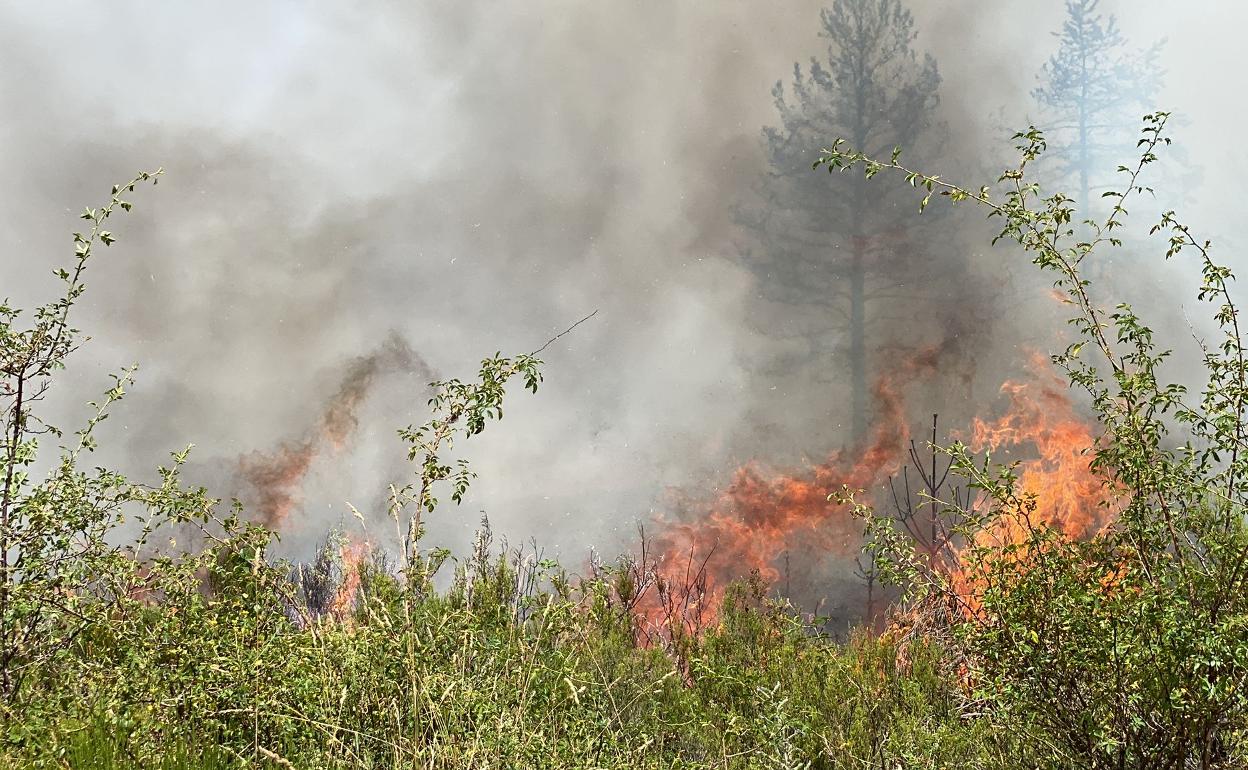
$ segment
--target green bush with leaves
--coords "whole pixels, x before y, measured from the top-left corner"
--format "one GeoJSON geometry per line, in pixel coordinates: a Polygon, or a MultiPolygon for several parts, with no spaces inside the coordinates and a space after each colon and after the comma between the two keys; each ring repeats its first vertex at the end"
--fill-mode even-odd
{"type": "Polygon", "coordinates": [[[1018,135],[1021,162],[1000,177],[1005,196],[964,188],[902,166],[899,151],[884,161],[833,144],[816,164],[836,172],[860,167],[868,177],[893,170],[922,191],[921,210],[935,194],[977,204],[1004,223],[999,237],[1019,243],[1069,300],[1075,339],[1052,360],[1087,397],[1102,434],[1088,452],[1090,468],[1104,483],[1101,505],[1113,514],[1111,525],[1085,539],[1073,539],[1045,521],[1044,501],[1021,490],[1015,466],[999,466],[956,443],[946,448],[958,473],[980,492],[979,504],[954,511],[951,541],[960,545],[962,581],[915,554],[884,520],[868,516],[892,578],[910,590],[912,599],[940,598],[976,698],[1002,725],[1027,730],[1031,741],[1049,747],[1056,766],[1097,768],[1239,768],[1247,762],[1248,692],[1248,532],[1245,524],[1248,464],[1244,417],[1248,367],[1228,268],[1213,261],[1209,242],[1199,239],[1170,211],[1148,231],[1163,238],[1165,259],[1193,256],[1202,276],[1196,297],[1211,308],[1218,340],[1199,343],[1206,378],[1194,398],[1187,384],[1166,381],[1162,368],[1171,351],[1159,348],[1154,332],[1127,303],[1104,311],[1082,269],[1105,249],[1122,248],[1128,204],[1151,191],[1141,180],[1168,143],[1166,112],[1145,116],[1138,162],[1121,168],[1122,191],[1105,193],[1111,214],[1075,229],[1073,200],[1061,193],[1045,196],[1029,178],[1029,166],[1046,150],[1043,135],[1034,128],[1018,135]],[[1022,533],[1001,541],[998,532],[1022,533]]]}
{"type": "MultiPolygon", "coordinates": [[[[135,366],[122,371],[72,439],[42,417],[37,408],[54,386],[54,377],[83,339],[71,322],[71,312],[83,295],[96,248],[117,241],[107,224],[115,213],[133,208],[126,196],[144,182],[157,183],[159,169],[113,187],[107,204],[82,212],[91,230],[73,235],[75,251],[70,266],[53,271],[64,287],[56,299],[26,314],[6,302],[0,303],[0,394],[3,405],[3,488],[0,494],[0,697],[5,752],[21,756],[31,750],[61,758],[72,755],[86,729],[114,736],[131,731],[139,712],[176,717],[205,699],[229,699],[228,687],[214,691],[212,681],[178,678],[189,644],[218,618],[262,617],[277,599],[275,574],[263,556],[270,534],[241,520],[237,509],[223,518],[204,489],[183,487],[179,473],[190,449],[174,453],[171,465],[158,469],[158,484],[142,484],[84,461],[96,447],[95,432],[133,380],[135,366]],[[161,555],[156,543],[188,527],[198,531],[206,545],[195,554],[161,555]],[[184,688],[182,699],[156,701],[145,683],[157,676],[166,690],[184,688]],[[210,595],[230,602],[230,611],[204,617],[206,582],[215,586],[210,595]],[[40,448],[60,441],[56,455],[40,448]]],[[[213,637],[218,644],[236,643],[212,659],[238,667],[247,660],[235,654],[248,648],[236,634],[213,637]]]]}

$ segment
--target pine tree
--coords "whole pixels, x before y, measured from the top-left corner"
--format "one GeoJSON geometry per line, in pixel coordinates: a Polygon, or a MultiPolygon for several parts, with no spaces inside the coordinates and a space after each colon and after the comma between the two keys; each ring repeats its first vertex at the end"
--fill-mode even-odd
{"type": "Polygon", "coordinates": [[[1049,183],[1061,186],[1077,182],[1078,205],[1084,218],[1092,217],[1096,196],[1114,180],[1114,169],[1133,153],[1140,116],[1156,107],[1153,102],[1161,86],[1159,58],[1161,42],[1143,50],[1132,50],[1119,30],[1114,16],[1103,17],[1097,11],[1100,0],[1067,0],[1067,17],[1060,32],[1055,33],[1060,46],[1045,65],[1033,95],[1044,113],[1043,128],[1048,144],[1049,183]]]}
{"type": "Polygon", "coordinates": [[[895,147],[906,148],[908,156],[932,137],[940,78],[932,56],[917,57],[912,45],[916,36],[912,14],[897,0],[838,0],[822,12],[820,36],[828,41],[826,62],[812,58],[807,70],[795,63],[793,81],[788,89],[778,81],[773,90],[780,125],[764,128],[763,139],[769,169],[760,187],[760,206],[741,215],[756,243],[744,252],[744,261],[756,274],[761,295],[803,316],[798,335],[807,339],[819,364],[834,368],[847,336],[853,439],[860,442],[865,436],[868,417],[868,336],[872,309],[882,301],[909,302],[935,260],[906,236],[914,225],[914,198],[882,185],[868,185],[850,175],[811,174],[811,165],[821,149],[840,136],[857,145],[888,153],[895,147]]]}

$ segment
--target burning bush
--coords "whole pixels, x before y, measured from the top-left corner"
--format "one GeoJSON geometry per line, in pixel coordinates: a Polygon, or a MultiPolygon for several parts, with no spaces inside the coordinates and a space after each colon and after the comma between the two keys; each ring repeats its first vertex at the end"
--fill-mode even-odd
{"type": "MultiPolygon", "coordinates": [[[[1076,339],[1051,359],[1090,400],[1100,435],[1066,422],[1036,438],[1047,459],[1041,466],[997,465],[971,451],[994,449],[1002,439],[1029,429],[1042,409],[1023,408],[1005,422],[976,424],[971,441],[947,447],[954,470],[980,492],[973,504],[957,511],[960,567],[953,575],[936,569],[864,506],[890,577],[903,585],[915,603],[938,597],[965,668],[961,673],[987,712],[1055,747],[1068,767],[1229,767],[1243,761],[1241,740],[1248,722],[1248,527],[1248,456],[1244,451],[1248,369],[1228,269],[1212,261],[1209,242],[1200,240],[1169,211],[1149,231],[1165,238],[1165,258],[1194,255],[1202,275],[1197,298],[1211,306],[1220,341],[1201,346],[1206,378],[1195,403],[1184,384],[1163,380],[1161,366],[1170,353],[1157,347],[1153,330],[1125,303],[1107,312],[1095,301],[1081,269],[1093,255],[1121,246],[1128,204],[1148,191],[1141,179],[1169,139],[1164,133],[1167,113],[1146,116],[1137,164],[1122,167],[1123,189],[1106,195],[1112,207],[1107,219],[1075,225],[1074,201],[1059,193],[1044,198],[1028,178],[1029,166],[1046,148],[1039,130],[1018,134],[1021,162],[999,179],[1007,189],[1002,200],[908,169],[899,162],[900,151],[885,161],[844,149],[838,140],[817,163],[837,172],[860,166],[869,178],[884,170],[898,171],[923,192],[921,210],[934,194],[979,205],[1004,222],[1000,237],[1017,241],[1053,279],[1072,309],[1076,339]]],[[[1049,403],[1061,397],[1055,392],[1040,393],[1049,403]]],[[[1015,385],[1015,400],[1027,394],[1015,385]]]]}

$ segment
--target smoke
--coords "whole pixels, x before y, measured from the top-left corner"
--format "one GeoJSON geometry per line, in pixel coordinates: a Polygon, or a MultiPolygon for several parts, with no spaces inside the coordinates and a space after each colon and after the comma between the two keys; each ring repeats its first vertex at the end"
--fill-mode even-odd
{"type": "Polygon", "coordinates": [[[365,400],[373,390],[379,375],[390,371],[416,373],[428,380],[433,380],[433,375],[427,364],[399,337],[391,334],[376,351],[351,362],[346,366],[341,383],[325,405],[314,430],[298,441],[282,443],[274,451],[250,453],[240,457],[237,475],[247,485],[242,500],[253,504],[248,507],[254,517],[271,529],[279,531],[291,525],[300,526],[302,522],[291,522],[291,517],[302,500],[304,484],[314,461],[323,456],[334,458],[348,450],[359,425],[359,412],[365,400]]]}
{"type": "MultiPolygon", "coordinates": [[[[342,519],[350,499],[376,518],[385,486],[407,473],[393,428],[425,419],[428,372],[469,377],[483,354],[529,350],[595,307],[601,314],[547,351],[547,381],[538,396],[510,395],[505,421],[461,446],[481,476],[463,510],[445,508],[430,520],[432,542],[463,548],[481,509],[514,540],[537,534],[551,550],[578,554],[591,542],[608,552],[666,503],[666,490],[721,488],[750,459],[779,464],[828,455],[846,441],[846,394],[800,365],[778,372],[763,367],[786,342],[778,325],[759,324],[758,286],[738,262],[734,205],[764,172],[759,129],[776,121],[769,89],[798,62],[823,53],[816,2],[681,4],[652,1],[606,6],[547,0],[515,4],[390,2],[360,11],[340,3],[217,3],[199,8],[141,2],[12,4],[0,12],[1,167],[8,225],[0,230],[0,293],[26,305],[55,288],[47,272],[67,253],[76,213],[139,168],[166,167],[160,187],[135,194],[136,210],[114,226],[121,240],[95,264],[78,323],[96,338],[73,362],[57,410],[66,425],[83,417],[82,403],[107,384],[105,373],[133,360],[142,363],[138,385],[103,430],[101,462],[140,474],[192,441],[199,474],[216,489],[251,500],[261,518],[284,521],[285,543],[296,550],[342,519]],[[403,356],[377,342],[393,331],[411,347],[403,356]]],[[[1061,4],[952,2],[913,4],[920,50],[933,53],[942,71],[942,117],[951,134],[938,174],[977,182],[997,167],[1004,128],[1026,121],[1029,91],[1062,17],[1061,4]]],[[[962,237],[983,284],[942,289],[962,320],[934,330],[900,306],[871,341],[919,348],[959,340],[942,377],[912,383],[910,404],[958,420],[1023,364],[1025,345],[1051,347],[1055,307],[998,302],[1031,269],[1004,249],[983,249],[990,227],[969,222],[962,237]]],[[[1113,8],[1141,45],[1167,33],[1168,106],[1191,112],[1194,165],[1242,168],[1244,158],[1218,156],[1238,104],[1205,102],[1236,25],[1170,27],[1168,9],[1154,2],[1113,8]]],[[[1195,196],[1200,203],[1221,201],[1235,173],[1218,171],[1195,196]]],[[[1212,209],[1211,227],[1234,221],[1223,204],[1212,209]]]]}

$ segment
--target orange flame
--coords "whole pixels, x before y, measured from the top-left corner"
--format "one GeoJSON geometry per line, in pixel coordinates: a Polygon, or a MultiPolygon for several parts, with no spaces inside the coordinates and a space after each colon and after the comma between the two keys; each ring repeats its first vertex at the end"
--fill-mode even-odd
{"type": "MultiPolygon", "coordinates": [[[[640,623],[651,628],[695,618],[700,626],[681,629],[695,633],[714,621],[714,610],[726,582],[755,571],[768,584],[778,584],[786,555],[800,554],[807,563],[855,554],[862,545],[862,527],[844,507],[828,501],[827,496],[841,488],[878,490],[886,477],[898,471],[909,436],[903,404],[904,390],[918,378],[935,372],[943,349],[937,346],[918,352],[878,379],[874,389],[875,415],[871,439],[860,453],[835,452],[825,461],[797,473],[770,472],[753,462],[735,472],[727,488],[708,501],[688,505],[681,521],[660,520],[655,544],[662,555],[656,572],[670,583],[698,593],[698,612],[672,618],[671,605],[650,600],[638,609],[640,623]]],[[[1024,455],[1018,470],[1019,499],[1034,502],[1034,508],[1004,516],[983,538],[997,544],[1022,542],[1028,526],[1052,526],[1071,539],[1087,537],[1112,521],[1115,507],[1104,502],[1112,491],[1089,466],[1096,440],[1090,425],[1078,416],[1065,384],[1041,356],[1032,356],[1028,381],[1007,381],[1000,390],[1010,399],[1004,415],[995,420],[975,418],[965,442],[972,451],[1024,455]]],[[[955,585],[970,595],[976,582],[960,568],[963,551],[955,550],[951,569],[955,585]]]]}
{"type": "Polygon", "coordinates": [[[338,455],[346,449],[358,426],[358,411],[372,389],[379,374],[387,370],[414,369],[431,378],[429,367],[399,336],[391,335],[377,350],[352,362],[348,367],[334,395],[329,399],[318,420],[316,428],[301,440],[284,443],[271,453],[254,452],[239,459],[239,476],[254,490],[254,503],[260,520],[271,529],[280,529],[302,501],[302,485],[315,459],[323,454],[338,455]]]}
{"type": "MultiPolygon", "coordinates": [[[[1016,448],[1030,448],[1037,456],[1019,463],[1015,493],[1017,501],[976,538],[975,545],[998,548],[1025,543],[1033,531],[1041,528],[1054,530],[1069,541],[1088,538],[1112,523],[1121,504],[1112,485],[1092,469],[1091,461],[1096,442],[1091,426],[1077,415],[1065,382],[1056,376],[1043,358],[1033,354],[1030,366],[1032,377],[1030,382],[1007,381],[1000,390],[1009,397],[1010,406],[1004,415],[993,422],[975,418],[966,445],[974,452],[1012,453],[1016,448]]],[[[951,582],[966,610],[973,613],[979,608],[978,592],[983,589],[981,578],[956,565],[951,582]]],[[[1027,560],[1026,551],[1002,558],[1027,560]]],[[[989,501],[981,499],[975,504],[986,505],[989,501]]]]}
{"type": "Polygon", "coordinates": [[[361,569],[371,551],[371,546],[367,541],[357,542],[352,539],[340,545],[339,554],[341,564],[342,582],[329,605],[329,614],[340,623],[348,623],[354,610],[361,583],[361,569]]]}
{"type": "Polygon", "coordinates": [[[317,453],[315,441],[306,440],[297,444],[284,444],[270,454],[256,452],[239,458],[239,473],[255,491],[255,504],[261,520],[270,529],[279,529],[302,498],[300,487],[317,453]]]}
{"type": "MultiPolygon", "coordinates": [[[[789,552],[811,557],[807,562],[856,553],[862,544],[862,525],[853,519],[847,507],[828,500],[828,496],[845,486],[855,490],[874,487],[898,469],[909,434],[903,403],[903,390],[918,378],[933,373],[946,346],[933,346],[914,353],[876,380],[873,396],[876,407],[872,433],[863,452],[834,451],[825,461],[797,473],[775,473],[752,461],[736,471],[726,489],[707,502],[688,504],[683,522],[660,519],[654,543],[661,555],[657,566],[661,576],[679,589],[700,591],[698,626],[715,622],[713,609],[726,583],[754,571],[769,585],[779,582],[782,562],[789,552]]],[[[651,627],[673,624],[664,609],[652,603],[640,609],[642,623],[651,627]]]]}
{"type": "Polygon", "coordinates": [[[1000,390],[1010,398],[1010,406],[1004,416],[991,422],[975,418],[967,445],[974,452],[1009,450],[1022,446],[1033,446],[1039,457],[1021,463],[1018,487],[1021,496],[1035,499],[1038,521],[1058,529],[1072,538],[1083,538],[1101,528],[1108,520],[1108,511],[1100,504],[1106,497],[1106,484],[1090,469],[1091,453],[1096,441],[1089,424],[1077,416],[1065,385],[1040,358],[1033,356],[1031,367],[1033,380],[1026,383],[1008,380],[1000,390]]]}

